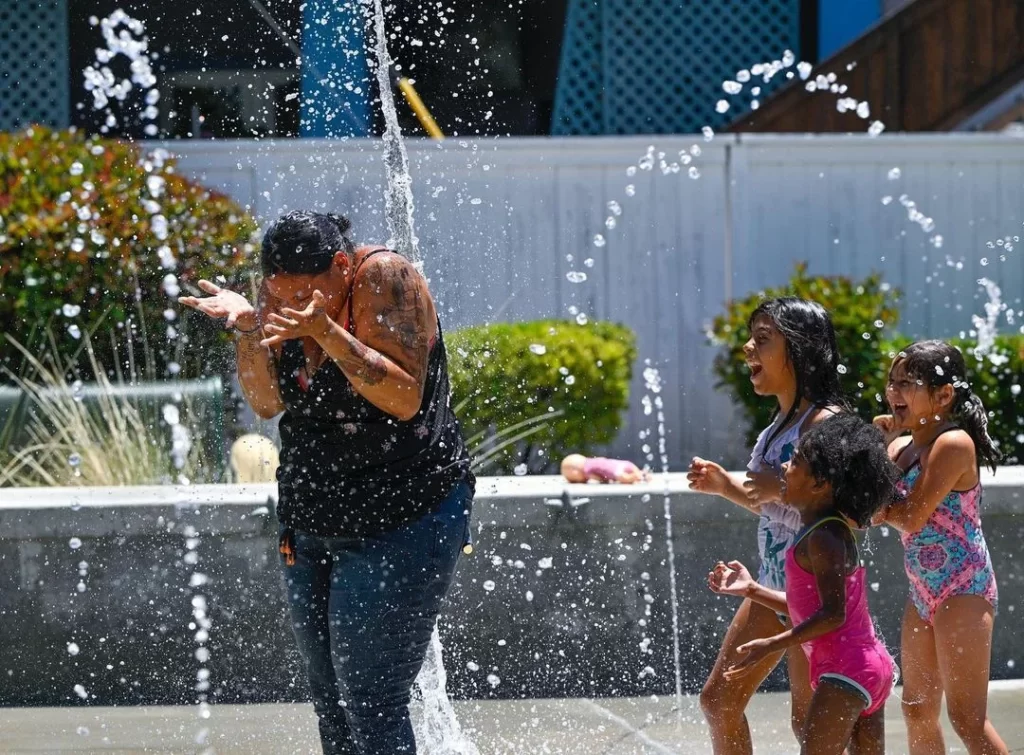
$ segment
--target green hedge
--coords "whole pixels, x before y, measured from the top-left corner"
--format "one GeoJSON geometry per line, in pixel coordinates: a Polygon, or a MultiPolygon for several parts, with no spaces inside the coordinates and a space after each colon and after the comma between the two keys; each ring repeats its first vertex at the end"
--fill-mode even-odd
{"type": "Polygon", "coordinates": [[[634,333],[624,326],[599,321],[582,327],[571,321],[549,320],[512,324],[504,323],[463,329],[450,337],[448,346],[453,394],[460,418],[480,457],[498,445],[494,434],[506,431],[500,440],[510,439],[517,433],[509,429],[521,426],[522,431],[536,431],[493,456],[491,463],[482,467],[490,473],[511,473],[517,465],[526,463],[531,473],[553,469],[565,454],[575,452],[586,453],[613,440],[621,424],[621,414],[628,406],[629,387],[636,353],[634,333]],[[548,421],[529,423],[545,416],[548,421]]]}
{"type": "Polygon", "coordinates": [[[837,342],[846,372],[841,381],[846,392],[854,399],[859,412],[868,415],[875,410],[874,391],[865,389],[868,383],[877,373],[885,332],[897,322],[899,292],[884,284],[877,274],[859,281],[846,277],[812,277],[807,274],[807,265],[799,264],[786,287],[769,289],[729,303],[726,313],[715,318],[712,327],[712,341],[723,348],[715,360],[713,369],[717,380],[716,387],[725,389],[742,408],[749,419],[748,441],[752,446],[759,430],[769,423],[774,407],[754,392],[744,360],[743,345],[749,338],[747,323],[751,314],[765,299],[783,296],[796,296],[820,303],[830,311],[836,331],[837,342]]]}
{"type": "MultiPolygon", "coordinates": [[[[236,277],[255,249],[255,223],[238,204],[177,174],[173,159],[159,159],[129,143],[87,136],[74,130],[56,132],[37,125],[18,133],[0,133],[0,290],[0,331],[38,347],[47,325],[56,332],[60,360],[72,363],[83,342],[68,331],[115,331],[122,355],[130,340],[137,360],[162,378],[171,359],[185,362],[186,372],[200,364],[205,344],[217,331],[216,327],[192,328],[190,320],[174,351],[163,352],[168,324],[164,315],[170,301],[161,284],[170,271],[161,264],[170,252],[177,260],[175,272],[183,289],[201,277],[236,277]],[[166,219],[166,237],[162,233],[157,215],[166,219]]],[[[104,333],[92,339],[102,365],[114,368],[112,340],[104,333]]],[[[12,354],[10,345],[0,338],[0,357],[12,354]]],[[[184,327],[180,320],[172,323],[180,330],[184,327]]]]}
{"type": "MultiPolygon", "coordinates": [[[[897,321],[899,292],[886,286],[876,274],[859,281],[844,277],[809,277],[805,265],[799,265],[787,287],[767,290],[730,303],[725,314],[715,318],[712,331],[713,342],[723,348],[713,364],[719,387],[724,389],[741,406],[749,421],[748,441],[752,444],[759,429],[768,424],[773,405],[754,394],[743,359],[742,346],[749,337],[746,324],[750,314],[764,298],[792,295],[820,302],[832,315],[843,365],[848,369],[842,381],[858,412],[867,419],[885,411],[884,394],[888,370],[892,358],[912,340],[889,331],[897,321]]],[[[1021,463],[1024,453],[1024,401],[1019,394],[1024,383],[1024,336],[1000,336],[989,354],[980,360],[974,355],[975,341],[955,339],[949,340],[964,352],[968,370],[968,380],[985,405],[990,417],[990,432],[1009,464],[1021,463]]]]}

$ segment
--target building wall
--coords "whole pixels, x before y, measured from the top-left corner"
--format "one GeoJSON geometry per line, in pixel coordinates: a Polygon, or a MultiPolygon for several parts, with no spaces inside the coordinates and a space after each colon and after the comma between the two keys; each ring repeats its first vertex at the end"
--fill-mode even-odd
{"type": "MultiPolygon", "coordinates": [[[[786,282],[796,262],[809,261],[811,273],[864,276],[875,270],[905,292],[901,330],[909,335],[952,336],[970,328],[972,314],[983,314],[986,297],[976,281],[985,276],[1001,285],[1004,299],[1023,310],[1024,263],[1019,252],[1005,253],[994,241],[1020,235],[1024,218],[1024,151],[1017,140],[992,134],[864,136],[718,136],[711,143],[692,137],[411,141],[409,147],[416,201],[416,224],[428,276],[448,329],[477,323],[562,316],[575,306],[589,317],[621,321],[637,331],[640,360],[635,370],[630,411],[615,450],[642,460],[638,433],[654,426],[641,407],[643,359],[661,370],[669,456],[674,469],[698,453],[740,464],[745,453],[742,424],[733,416],[728,399],[714,390],[711,363],[717,351],[705,339],[709,323],[730,298],[786,282]],[[691,180],[686,169],[663,176],[657,158],[662,151],[668,166],[696,144],[703,153],[692,161],[701,176],[691,180]],[[909,219],[902,197],[936,225],[929,234],[909,219]],[[626,173],[654,144],[654,168],[626,173]],[[623,207],[614,230],[604,227],[612,199],[623,207]],[[586,272],[586,282],[570,283],[569,271],[586,272]],[[605,247],[593,246],[598,232],[608,238],[605,247]],[[941,234],[941,248],[929,241],[941,234]],[[887,177],[898,166],[900,178],[887,177]]],[[[350,214],[360,240],[384,240],[381,159],[378,142],[283,141],[277,142],[170,142],[184,172],[232,195],[265,221],[288,209],[307,207],[350,214]]]]}

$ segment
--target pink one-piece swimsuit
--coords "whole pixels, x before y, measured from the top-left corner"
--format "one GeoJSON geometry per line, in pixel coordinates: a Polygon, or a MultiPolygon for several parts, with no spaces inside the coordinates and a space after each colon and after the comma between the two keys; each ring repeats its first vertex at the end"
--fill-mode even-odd
{"type": "MultiPolygon", "coordinates": [[[[861,716],[869,716],[883,707],[893,687],[895,665],[884,644],[878,639],[868,609],[864,567],[860,565],[846,579],[846,619],[843,625],[829,633],[806,642],[802,646],[809,663],[812,688],[816,689],[822,679],[832,679],[861,694],[868,704],[861,716]]],[[[819,610],[822,605],[814,574],[801,567],[796,561],[795,552],[798,543],[819,525],[833,519],[847,524],[839,517],[827,517],[806,528],[797,538],[785,556],[786,598],[792,624],[798,626],[819,610]]]]}

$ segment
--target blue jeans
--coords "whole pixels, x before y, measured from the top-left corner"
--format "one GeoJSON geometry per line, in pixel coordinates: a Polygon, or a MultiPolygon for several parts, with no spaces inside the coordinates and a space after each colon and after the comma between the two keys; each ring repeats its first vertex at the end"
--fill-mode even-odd
{"type": "Polygon", "coordinates": [[[321,538],[298,531],[294,533],[295,564],[289,567],[282,562],[294,635],[307,668],[324,755],[388,755],[417,752],[408,708],[412,685],[422,665],[444,596],[451,583],[458,556],[467,538],[472,492],[466,483],[460,481],[436,511],[391,531],[368,537],[321,538]]]}

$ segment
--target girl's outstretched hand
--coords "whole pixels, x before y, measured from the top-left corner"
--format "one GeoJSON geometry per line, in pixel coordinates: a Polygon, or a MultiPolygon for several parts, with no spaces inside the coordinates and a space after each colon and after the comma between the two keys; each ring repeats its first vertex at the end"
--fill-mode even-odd
{"type": "Polygon", "coordinates": [[[736,651],[743,657],[725,671],[723,675],[726,680],[730,680],[743,677],[760,661],[772,652],[772,638],[754,639],[739,647],[736,651]]]}
{"type": "Polygon", "coordinates": [[[714,593],[743,597],[747,597],[756,583],[745,566],[737,561],[732,561],[727,564],[720,561],[708,575],[708,586],[714,593]]]}
{"type": "Polygon", "coordinates": [[[775,471],[763,471],[759,472],[748,472],[744,486],[748,500],[758,505],[770,502],[780,502],[782,495],[782,480],[775,471]]]}
{"type": "Polygon", "coordinates": [[[695,456],[691,463],[687,478],[691,489],[699,492],[720,495],[725,491],[728,483],[728,473],[721,465],[695,456]]]}

